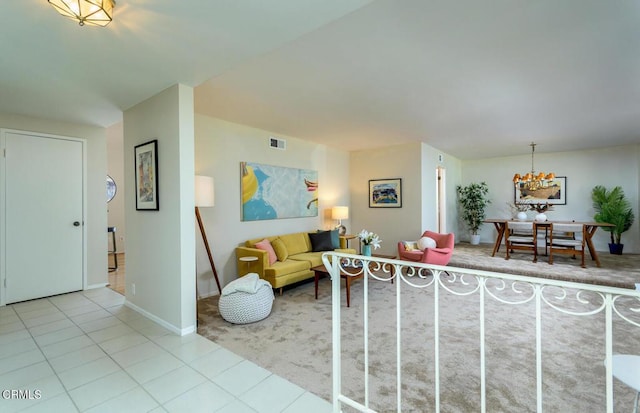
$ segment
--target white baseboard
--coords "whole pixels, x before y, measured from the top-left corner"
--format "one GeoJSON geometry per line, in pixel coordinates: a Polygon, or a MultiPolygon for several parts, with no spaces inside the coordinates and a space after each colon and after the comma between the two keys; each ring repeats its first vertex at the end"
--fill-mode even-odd
{"type": "Polygon", "coordinates": [[[102,288],[107,286],[110,284],[108,283],[100,283],[96,284],[88,285],[85,289],[85,290],[89,290],[98,288],[102,288]]]}
{"type": "Polygon", "coordinates": [[[210,297],[219,295],[220,294],[215,292],[211,292],[206,294],[200,295],[199,294],[198,299],[201,299],[210,297]]]}
{"type": "Polygon", "coordinates": [[[182,336],[196,332],[196,326],[194,325],[181,329],[154,315],[130,302],[129,300],[125,299],[125,306],[130,308],[148,318],[174,333],[182,336]]]}

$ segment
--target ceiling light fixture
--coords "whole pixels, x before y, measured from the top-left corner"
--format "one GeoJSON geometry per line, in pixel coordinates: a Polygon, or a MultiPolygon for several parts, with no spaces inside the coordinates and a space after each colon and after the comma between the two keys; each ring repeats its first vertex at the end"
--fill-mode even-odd
{"type": "Polygon", "coordinates": [[[113,9],[115,6],[115,0],[47,0],[61,15],[79,22],[80,26],[88,25],[104,27],[112,21],[113,9]]]}
{"type": "Polygon", "coordinates": [[[530,144],[531,148],[531,172],[527,173],[523,176],[517,173],[514,175],[513,180],[514,184],[519,188],[529,191],[538,191],[549,186],[550,181],[554,180],[556,175],[552,172],[546,174],[543,172],[536,174],[534,168],[534,153],[536,144],[533,142],[530,144]]]}

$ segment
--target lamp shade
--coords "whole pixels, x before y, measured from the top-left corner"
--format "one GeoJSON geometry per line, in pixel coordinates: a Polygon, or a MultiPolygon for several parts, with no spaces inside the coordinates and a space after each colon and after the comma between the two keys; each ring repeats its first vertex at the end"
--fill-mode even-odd
{"type": "Polygon", "coordinates": [[[213,207],[215,203],[214,190],[214,178],[212,177],[195,175],[195,184],[194,188],[195,196],[195,207],[213,207]]]}
{"type": "Polygon", "coordinates": [[[337,220],[348,219],[349,215],[349,208],[346,206],[337,206],[332,208],[331,214],[332,218],[333,219],[337,220]]]}
{"type": "Polygon", "coordinates": [[[115,0],[47,0],[61,15],[79,22],[80,25],[106,26],[112,21],[113,11],[115,4],[115,0]]]}

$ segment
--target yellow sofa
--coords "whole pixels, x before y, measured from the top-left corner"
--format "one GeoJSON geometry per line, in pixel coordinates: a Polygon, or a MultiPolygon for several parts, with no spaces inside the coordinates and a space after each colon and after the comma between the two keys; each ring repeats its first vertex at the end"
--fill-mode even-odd
{"type": "MultiPolygon", "coordinates": [[[[273,288],[280,288],[313,277],[314,273],[311,268],[322,264],[322,254],[327,251],[313,252],[310,238],[308,232],[298,232],[289,234],[265,237],[247,240],[244,246],[236,248],[237,265],[239,277],[251,272],[257,273],[259,277],[270,282],[273,288]],[[272,243],[278,259],[273,265],[269,265],[268,252],[254,247],[255,245],[266,238],[272,243]],[[255,261],[243,261],[242,257],[257,257],[255,261]]],[[[356,249],[340,248],[334,251],[356,254],[356,249]]],[[[345,239],[340,239],[340,247],[346,247],[345,239]]]]}

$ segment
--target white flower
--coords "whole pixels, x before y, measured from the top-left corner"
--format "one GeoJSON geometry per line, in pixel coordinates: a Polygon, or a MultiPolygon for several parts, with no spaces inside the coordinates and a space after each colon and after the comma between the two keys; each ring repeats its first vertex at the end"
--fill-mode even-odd
{"type": "Polygon", "coordinates": [[[368,231],[363,229],[358,235],[358,239],[359,237],[364,245],[371,245],[376,249],[380,248],[380,243],[382,242],[377,234],[368,231]]]}

